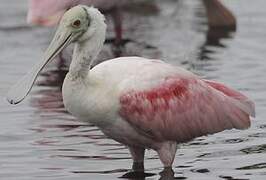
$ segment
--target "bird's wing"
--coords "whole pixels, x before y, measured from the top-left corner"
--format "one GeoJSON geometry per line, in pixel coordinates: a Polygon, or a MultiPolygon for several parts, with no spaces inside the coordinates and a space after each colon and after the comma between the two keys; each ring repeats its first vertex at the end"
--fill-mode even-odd
{"type": "Polygon", "coordinates": [[[144,90],[129,90],[123,93],[120,97],[120,108],[119,113],[122,118],[130,123],[133,127],[158,140],[173,140],[179,142],[185,142],[197,137],[222,131],[226,129],[230,129],[234,128],[243,129],[250,127],[250,115],[254,117],[254,104],[247,97],[236,91],[229,88],[222,84],[216,82],[204,80],[194,77],[189,78],[176,76],[166,78],[154,87],[144,90]]]}

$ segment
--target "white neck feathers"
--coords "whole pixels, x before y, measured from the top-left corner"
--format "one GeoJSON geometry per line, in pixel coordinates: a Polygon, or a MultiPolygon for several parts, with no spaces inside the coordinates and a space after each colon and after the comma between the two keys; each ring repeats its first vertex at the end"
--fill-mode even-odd
{"type": "Polygon", "coordinates": [[[90,24],[88,28],[87,32],[84,33],[75,44],[72,61],[70,67],[69,71],[71,75],[74,78],[79,78],[77,77],[85,78],[87,77],[91,66],[93,62],[101,50],[105,39],[106,27],[106,25],[104,21],[104,17],[97,9],[93,8],[89,7],[91,8],[87,8],[88,15],[90,19],[90,24]]]}

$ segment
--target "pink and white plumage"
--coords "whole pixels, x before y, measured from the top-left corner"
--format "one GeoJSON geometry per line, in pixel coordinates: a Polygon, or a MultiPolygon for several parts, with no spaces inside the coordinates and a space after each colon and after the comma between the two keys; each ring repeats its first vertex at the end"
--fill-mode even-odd
{"type": "Polygon", "coordinates": [[[233,128],[244,129],[250,127],[250,116],[255,116],[255,110],[253,102],[240,93],[214,81],[205,80],[184,69],[160,61],[138,57],[122,57],[106,61],[97,65],[91,69],[91,64],[102,48],[105,38],[106,27],[103,16],[97,9],[84,6],[76,6],[65,13],[63,17],[53,40],[46,52],[43,61],[17,83],[9,92],[8,99],[10,103],[15,104],[23,100],[31,88],[39,72],[48,61],[52,59],[65,47],[71,43],[76,43],[71,64],[63,85],[63,99],[66,109],[81,120],[92,123],[98,127],[109,137],[129,147],[134,162],[133,167],[143,163],[145,149],[150,148],[156,150],[165,167],[172,166],[178,143],[186,142],[200,136],[214,133],[233,128]]]}
{"type": "MultiPolygon", "coordinates": [[[[171,166],[174,158],[176,148],[172,149],[171,157],[163,157],[169,150],[169,145],[185,142],[189,141],[196,137],[214,133],[233,128],[244,129],[250,127],[250,115],[254,116],[254,103],[240,93],[216,82],[205,80],[181,68],[175,67],[158,60],[151,60],[138,57],[123,57],[104,62],[90,70],[91,81],[99,83],[101,86],[97,88],[89,87],[85,90],[80,85],[75,91],[72,87],[77,87],[77,84],[69,84],[69,77],[66,78],[63,90],[64,103],[67,109],[73,114],[86,121],[89,116],[90,121],[97,125],[108,136],[128,146],[133,150],[143,152],[145,148],[149,148],[157,150],[160,157],[165,166],[171,166]],[[85,100],[84,97],[92,97],[85,100]],[[89,108],[92,114],[88,113],[89,108]],[[72,103],[76,101],[81,103],[72,103]]],[[[142,159],[142,153],[136,159],[142,159]]]]}

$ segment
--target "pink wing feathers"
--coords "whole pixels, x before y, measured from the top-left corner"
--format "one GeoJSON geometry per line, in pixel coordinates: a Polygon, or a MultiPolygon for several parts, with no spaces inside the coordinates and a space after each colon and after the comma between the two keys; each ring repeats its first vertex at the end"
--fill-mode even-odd
{"type": "Polygon", "coordinates": [[[121,107],[119,112],[122,118],[123,118],[139,131],[157,140],[173,140],[179,142],[185,142],[197,137],[222,131],[226,129],[231,129],[233,128],[242,129],[250,127],[250,120],[249,115],[254,116],[254,104],[246,97],[240,93],[227,87],[222,84],[216,82],[198,79],[194,77],[189,78],[185,77],[168,77],[159,85],[148,90],[138,91],[133,90],[125,93],[120,97],[120,103],[121,107]]]}

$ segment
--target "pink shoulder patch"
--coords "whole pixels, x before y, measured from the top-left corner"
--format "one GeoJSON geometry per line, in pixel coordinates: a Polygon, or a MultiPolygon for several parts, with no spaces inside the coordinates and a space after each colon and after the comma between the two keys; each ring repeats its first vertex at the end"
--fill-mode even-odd
{"type": "MultiPolygon", "coordinates": [[[[168,77],[161,83],[157,86],[152,88],[148,90],[138,91],[131,91],[127,92],[120,97],[120,103],[121,107],[119,113],[123,118],[135,127],[143,132],[148,135],[158,140],[161,140],[166,138],[175,137],[176,132],[176,128],[173,126],[178,126],[181,124],[176,122],[177,114],[184,114],[190,107],[192,105],[191,100],[191,91],[188,87],[193,83],[194,79],[187,79],[176,77],[168,77]]],[[[180,136],[180,138],[185,139],[189,139],[191,136],[183,137],[180,136]]],[[[183,119],[186,121],[186,118],[183,119]]]]}
{"type": "MultiPolygon", "coordinates": [[[[120,97],[121,111],[120,110],[121,115],[129,114],[133,114],[137,113],[141,115],[148,115],[153,116],[156,112],[160,111],[164,111],[169,108],[169,104],[170,100],[176,98],[180,98],[185,99],[188,95],[188,80],[186,79],[174,78],[170,77],[165,79],[165,81],[161,84],[149,90],[137,91],[131,91],[124,94],[120,97]]],[[[150,120],[154,119],[150,117],[149,120],[150,120]]]]}

